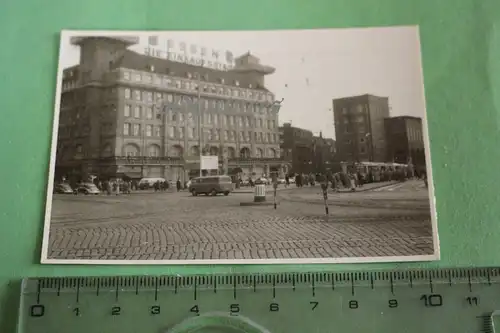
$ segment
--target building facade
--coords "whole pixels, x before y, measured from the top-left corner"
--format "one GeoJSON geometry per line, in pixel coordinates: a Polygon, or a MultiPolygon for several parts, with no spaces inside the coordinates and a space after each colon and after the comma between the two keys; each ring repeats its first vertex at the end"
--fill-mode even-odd
{"type": "Polygon", "coordinates": [[[417,117],[407,116],[399,116],[385,119],[385,126],[388,146],[387,144],[388,160],[398,163],[411,163],[419,168],[425,168],[425,147],[422,128],[422,119],[417,117]]]}
{"type": "Polygon", "coordinates": [[[280,156],[278,117],[279,107],[273,106],[274,94],[266,89],[264,77],[274,72],[274,68],[260,64],[259,59],[249,53],[235,59],[234,69],[224,71],[157,58],[132,51],[127,48],[137,43],[135,38],[122,39],[99,37],[80,37],[72,40],[73,44],[80,46],[80,64],[63,71],[56,163],[56,177],[66,176],[81,177],[93,175],[104,178],[108,177],[125,176],[136,179],[144,177],[163,177],[169,180],[184,179],[200,175],[200,154],[219,156],[220,172],[245,176],[268,174],[272,171],[286,172],[286,166],[280,156]]]}
{"type": "Polygon", "coordinates": [[[290,173],[308,173],[313,171],[313,163],[314,157],[312,149],[313,145],[313,135],[312,131],[292,126],[290,123],[285,123],[279,128],[280,132],[280,145],[283,158],[291,166],[290,173]]]}
{"type": "Polygon", "coordinates": [[[336,144],[334,139],[328,138],[324,138],[320,132],[319,136],[314,136],[312,149],[313,153],[313,172],[318,173],[322,173],[324,174],[329,171],[334,172],[340,171],[340,166],[339,162],[336,158],[336,144]]]}
{"type": "Polygon", "coordinates": [[[367,94],[366,95],[356,96],[337,99],[333,99],[333,107],[336,136],[336,143],[338,156],[340,161],[351,162],[362,162],[366,161],[381,162],[385,162],[387,157],[387,147],[386,136],[384,126],[384,119],[389,117],[389,105],[387,97],[380,97],[367,94]]]}

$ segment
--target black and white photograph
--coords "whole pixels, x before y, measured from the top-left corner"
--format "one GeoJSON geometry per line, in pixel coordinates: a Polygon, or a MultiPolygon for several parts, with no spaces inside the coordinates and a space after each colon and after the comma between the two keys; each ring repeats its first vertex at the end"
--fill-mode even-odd
{"type": "Polygon", "coordinates": [[[246,31],[61,31],[54,114],[41,263],[74,264],[215,264],[342,263],[425,261],[439,260],[439,243],[432,172],[418,25],[394,27],[302,30],[246,31]]]}

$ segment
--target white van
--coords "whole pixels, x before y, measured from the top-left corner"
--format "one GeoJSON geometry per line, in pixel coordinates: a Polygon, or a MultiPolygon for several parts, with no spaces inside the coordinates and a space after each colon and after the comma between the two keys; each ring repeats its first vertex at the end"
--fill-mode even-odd
{"type": "Polygon", "coordinates": [[[163,178],[143,178],[139,181],[138,188],[142,190],[143,190],[152,188],[155,183],[159,181],[160,183],[165,182],[165,179],[163,178]]]}

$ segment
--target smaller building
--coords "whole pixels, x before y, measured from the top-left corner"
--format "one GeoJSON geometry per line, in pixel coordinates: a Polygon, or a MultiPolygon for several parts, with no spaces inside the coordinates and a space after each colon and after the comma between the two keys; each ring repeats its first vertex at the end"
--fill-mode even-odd
{"type": "Polygon", "coordinates": [[[313,135],[312,131],[292,126],[290,123],[286,123],[279,128],[280,134],[280,146],[282,157],[291,167],[288,173],[308,173],[313,171],[313,154],[312,150],[313,142],[313,135]]]}
{"type": "Polygon", "coordinates": [[[335,140],[331,138],[324,138],[320,132],[319,136],[313,136],[313,146],[312,150],[313,158],[313,172],[318,173],[325,173],[329,171],[336,172],[340,170],[340,166],[339,162],[336,158],[336,151],[335,140]]]}
{"type": "Polygon", "coordinates": [[[425,147],[423,135],[422,119],[418,117],[406,116],[398,116],[398,117],[385,118],[385,124],[387,148],[387,159],[396,163],[411,163],[417,167],[425,169],[425,147]]]}

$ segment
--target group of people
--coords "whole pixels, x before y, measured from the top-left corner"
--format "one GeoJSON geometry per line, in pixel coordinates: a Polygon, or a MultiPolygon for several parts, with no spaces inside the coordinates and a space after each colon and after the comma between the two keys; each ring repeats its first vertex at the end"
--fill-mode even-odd
{"type": "MultiPolygon", "coordinates": [[[[129,180],[117,179],[101,181],[96,179],[93,182],[100,191],[108,195],[114,194],[118,195],[123,194],[130,194],[134,191],[140,190],[141,189],[138,182],[135,180],[129,180]]],[[[156,181],[152,186],[155,192],[161,192],[168,191],[170,187],[170,183],[167,181],[159,182],[161,181],[156,181]]],[[[176,183],[176,191],[182,191],[183,187],[181,182],[179,178],[176,183]]]]}
{"type": "Polygon", "coordinates": [[[314,174],[293,174],[285,176],[285,187],[290,186],[290,177],[294,178],[296,187],[302,187],[306,185],[313,186],[317,183],[324,184],[328,184],[332,190],[337,191],[341,188],[351,189],[353,191],[367,183],[394,181],[404,181],[410,179],[422,179],[426,187],[428,186],[426,172],[400,168],[401,169],[383,169],[376,171],[369,170],[368,173],[363,173],[359,170],[349,170],[346,172],[339,172],[335,173],[329,172],[325,174],[320,173],[314,174]]]}

